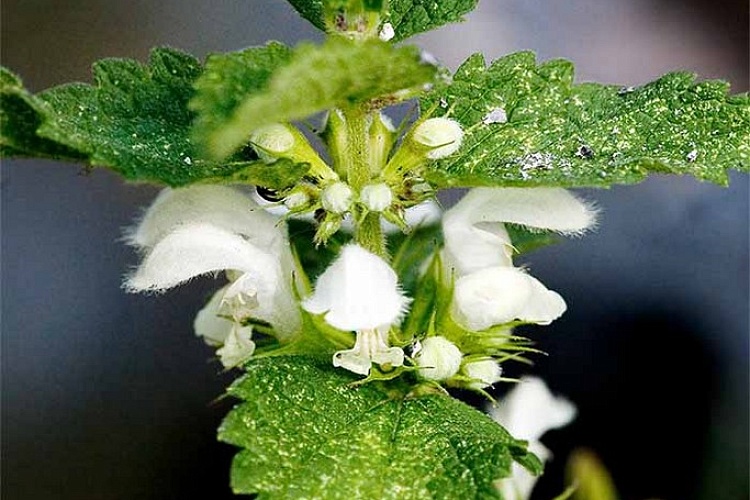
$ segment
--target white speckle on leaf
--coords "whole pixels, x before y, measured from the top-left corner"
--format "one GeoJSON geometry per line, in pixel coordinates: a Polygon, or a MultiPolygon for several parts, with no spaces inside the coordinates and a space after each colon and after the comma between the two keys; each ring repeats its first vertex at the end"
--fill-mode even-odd
{"type": "Polygon", "coordinates": [[[502,124],[508,122],[507,114],[503,108],[498,107],[491,110],[484,117],[482,121],[485,124],[494,124],[498,123],[502,124]]]}
{"type": "Polygon", "coordinates": [[[186,156],[183,160],[185,164],[190,165],[192,165],[192,159],[188,156],[186,156]]]}
{"type": "Polygon", "coordinates": [[[578,157],[584,159],[589,159],[593,157],[594,153],[593,149],[589,146],[585,144],[582,144],[578,149],[575,154],[578,157]]]}
{"type": "Polygon", "coordinates": [[[622,86],[618,91],[618,95],[625,95],[634,92],[635,88],[631,86],[622,86]]]}
{"type": "Polygon", "coordinates": [[[446,99],[444,98],[440,98],[439,104],[441,108],[446,108],[448,107],[448,103],[446,99]]]}
{"type": "Polygon", "coordinates": [[[686,156],[686,160],[691,163],[696,161],[697,158],[699,153],[696,149],[692,149],[686,156]]]}

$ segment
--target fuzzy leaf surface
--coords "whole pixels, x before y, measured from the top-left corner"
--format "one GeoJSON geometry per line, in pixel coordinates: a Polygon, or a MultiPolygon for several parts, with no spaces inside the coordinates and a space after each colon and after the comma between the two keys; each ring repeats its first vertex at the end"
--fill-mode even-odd
{"type": "Polygon", "coordinates": [[[420,33],[438,28],[443,25],[463,20],[462,16],[475,9],[479,0],[444,0],[440,1],[428,0],[391,0],[388,20],[394,28],[395,35],[393,41],[400,41],[420,33]]]}
{"type": "Polygon", "coordinates": [[[439,395],[405,398],[399,393],[374,384],[357,387],[349,386],[356,378],[343,370],[333,369],[329,360],[319,361],[304,356],[288,356],[254,360],[245,366],[247,373],[230,387],[229,394],[244,400],[226,418],[219,431],[220,440],[243,448],[233,461],[231,482],[235,493],[258,494],[260,498],[323,498],[332,499],[371,498],[404,500],[430,498],[501,498],[492,483],[495,479],[509,475],[512,462],[517,461],[537,473],[541,470],[540,461],[526,451],[525,443],[514,439],[501,427],[482,413],[450,397],[439,395]]]}
{"type": "Polygon", "coordinates": [[[423,110],[435,109],[434,116],[448,116],[460,122],[466,132],[463,144],[456,154],[427,166],[426,176],[437,186],[523,186],[602,187],[639,182],[650,173],[690,174],[699,179],[726,185],[728,169],[750,170],[750,98],[746,95],[728,96],[728,83],[717,81],[696,82],[693,74],[671,73],[641,87],[631,88],[588,83],[573,85],[573,65],[565,60],[552,60],[539,65],[531,52],[521,52],[501,58],[487,67],[481,55],[473,55],[457,70],[452,82],[438,87],[420,102],[423,110]]]}
{"type": "Polygon", "coordinates": [[[83,161],[87,158],[86,154],[54,141],[40,137],[36,134],[36,130],[41,124],[47,111],[43,102],[26,90],[18,77],[5,68],[0,67],[0,157],[34,157],[47,158],[66,161],[83,161]]]}
{"type": "Polygon", "coordinates": [[[35,96],[17,88],[10,79],[4,77],[3,95],[14,99],[15,106],[3,112],[3,144],[6,144],[7,128],[14,131],[8,141],[12,152],[19,152],[23,156],[38,156],[77,160],[114,170],[129,180],[179,186],[197,182],[211,182],[237,180],[253,183],[261,183],[269,178],[287,186],[306,173],[306,167],[278,164],[279,170],[272,171],[253,156],[239,154],[222,162],[209,161],[201,157],[190,135],[194,114],[186,107],[193,94],[193,84],[202,71],[202,65],[191,56],[173,49],[158,48],[153,50],[148,65],[126,59],[106,59],[93,64],[94,85],[75,83],[52,88],[35,96]]]}
{"type": "MultiPolygon", "coordinates": [[[[388,98],[400,90],[417,88],[432,81],[436,73],[436,68],[421,61],[419,53],[414,47],[397,48],[377,40],[355,43],[342,38],[332,38],[322,45],[303,44],[296,48],[289,62],[275,71],[262,91],[247,93],[228,119],[212,115],[210,119],[214,126],[209,130],[196,129],[196,136],[215,158],[225,157],[245,142],[253,130],[272,123],[297,120],[328,109],[358,104],[378,98],[388,98]]],[[[195,100],[200,103],[210,86],[202,84],[195,100]]],[[[212,112],[201,108],[201,115],[212,112]]],[[[198,123],[210,120],[201,116],[198,123]]]]}

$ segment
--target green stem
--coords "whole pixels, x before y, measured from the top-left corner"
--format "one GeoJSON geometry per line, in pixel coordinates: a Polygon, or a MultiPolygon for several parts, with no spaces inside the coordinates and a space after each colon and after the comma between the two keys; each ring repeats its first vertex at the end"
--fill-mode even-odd
{"type": "MultiPolygon", "coordinates": [[[[344,109],[347,131],[346,137],[348,142],[345,154],[345,170],[348,183],[357,195],[364,186],[371,181],[371,170],[369,162],[371,156],[368,126],[371,122],[371,118],[366,111],[357,107],[344,109]]],[[[380,213],[369,213],[362,219],[355,209],[352,213],[355,226],[355,241],[368,251],[387,259],[385,240],[380,223],[380,213]]]]}

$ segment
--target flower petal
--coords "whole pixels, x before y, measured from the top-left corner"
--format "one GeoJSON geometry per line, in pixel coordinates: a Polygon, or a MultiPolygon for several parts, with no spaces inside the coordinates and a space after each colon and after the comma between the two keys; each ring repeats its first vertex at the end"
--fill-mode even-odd
{"type": "Polygon", "coordinates": [[[326,313],[325,320],[331,325],[342,330],[354,330],[373,329],[393,324],[399,320],[409,302],[399,289],[396,272],[382,259],[353,243],[344,247],[335,261],[321,274],[316,283],[314,294],[303,302],[303,308],[314,314],[326,313]]]}
{"type": "Polygon", "coordinates": [[[547,431],[565,426],[575,418],[576,412],[575,406],[565,398],[554,396],[549,390],[543,380],[536,377],[523,377],[519,382],[502,400],[499,405],[491,410],[491,416],[510,432],[515,438],[531,441],[538,441],[547,431]]]}
{"type": "Polygon", "coordinates": [[[244,235],[260,246],[283,243],[285,238],[283,230],[278,225],[278,219],[263,210],[248,196],[237,189],[223,186],[203,185],[176,189],[168,188],[163,190],[148,209],[138,225],[127,236],[128,242],[133,246],[149,249],[169,233],[184,225],[204,223],[213,225],[231,232],[244,235]]]}
{"type": "Polygon", "coordinates": [[[255,350],[255,343],[251,340],[252,330],[251,326],[245,327],[235,324],[231,330],[223,346],[215,352],[219,355],[222,363],[225,368],[231,368],[239,365],[250,358],[255,350]]]}
{"type": "Polygon", "coordinates": [[[125,283],[125,288],[132,292],[166,290],[201,275],[224,270],[236,270],[253,274],[270,289],[281,279],[278,258],[252,244],[240,236],[206,223],[184,226],[166,236],[156,244],[133,275],[125,283]]]}
{"type": "Polygon", "coordinates": [[[560,295],[547,289],[543,284],[520,269],[511,267],[492,267],[468,275],[458,279],[455,285],[453,307],[453,316],[460,325],[472,330],[482,330],[494,325],[504,324],[517,320],[540,324],[548,324],[559,317],[566,309],[566,304],[560,295]]]}
{"type": "Polygon", "coordinates": [[[536,229],[549,230],[569,235],[578,234],[593,226],[596,220],[596,211],[567,191],[559,188],[477,188],[472,190],[444,215],[443,226],[446,245],[446,263],[457,270],[461,276],[486,267],[511,265],[512,243],[502,223],[513,223],[536,229]]]}
{"type": "MultiPolygon", "coordinates": [[[[551,457],[551,453],[539,440],[547,431],[565,426],[575,418],[576,412],[575,406],[565,398],[553,396],[541,379],[534,377],[523,377],[519,382],[500,402],[497,406],[490,409],[490,415],[516,438],[529,441],[529,450],[545,462],[551,457]]],[[[498,481],[496,485],[504,498],[524,500],[529,498],[538,479],[518,464],[513,464],[511,477],[498,481]]]]}
{"type": "Polygon", "coordinates": [[[225,318],[219,316],[224,294],[229,286],[227,286],[216,292],[205,306],[198,313],[194,321],[194,329],[197,336],[202,337],[205,342],[209,345],[216,346],[220,346],[224,343],[232,328],[233,322],[225,318]]]}

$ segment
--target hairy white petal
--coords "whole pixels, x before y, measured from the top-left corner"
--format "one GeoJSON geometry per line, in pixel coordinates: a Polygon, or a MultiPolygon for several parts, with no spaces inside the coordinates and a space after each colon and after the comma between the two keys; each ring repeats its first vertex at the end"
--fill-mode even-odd
{"type": "Polygon", "coordinates": [[[216,351],[219,356],[222,363],[225,368],[231,368],[239,365],[250,358],[254,352],[255,348],[255,343],[251,340],[252,330],[252,326],[243,327],[237,324],[235,324],[228,335],[224,344],[221,348],[216,351]]]}
{"type": "Polygon", "coordinates": [[[234,233],[241,234],[262,246],[283,243],[285,238],[282,228],[278,226],[278,220],[263,210],[248,196],[237,189],[223,186],[204,185],[173,189],[169,188],[162,190],[155,200],[145,213],[138,226],[127,235],[129,243],[135,246],[148,249],[169,233],[185,225],[202,223],[214,225],[234,233]]]}
{"type": "Polygon", "coordinates": [[[252,244],[240,236],[206,223],[184,226],[161,239],[146,257],[135,273],[125,283],[126,289],[132,292],[145,291],[160,291],[168,289],[201,275],[224,270],[236,270],[253,273],[261,280],[271,283],[279,281],[280,272],[277,258],[252,244]]]}
{"type": "Polygon", "coordinates": [[[215,293],[206,305],[198,313],[194,321],[194,329],[197,336],[202,337],[205,342],[209,345],[216,346],[220,346],[224,343],[232,328],[233,322],[225,318],[219,316],[223,298],[228,286],[226,286],[215,293]]]}
{"type": "Polygon", "coordinates": [[[416,355],[414,359],[419,369],[419,375],[428,380],[441,381],[445,380],[455,375],[461,366],[462,354],[456,345],[444,337],[440,336],[427,337],[422,342],[422,348],[416,355]]]}
{"type": "Polygon", "coordinates": [[[541,324],[548,324],[559,317],[566,309],[565,303],[558,293],[549,290],[537,280],[518,268],[506,267],[494,267],[481,270],[458,279],[455,284],[453,308],[453,316],[462,325],[473,330],[482,330],[494,325],[502,324],[517,320],[541,324]]]}
{"type": "Polygon", "coordinates": [[[567,191],[559,188],[477,188],[472,190],[445,214],[443,222],[448,264],[456,268],[459,274],[467,274],[486,267],[511,264],[512,244],[502,223],[513,223],[536,229],[553,231],[569,235],[579,234],[594,225],[596,221],[596,211],[567,191]]]}
{"type": "MultiPolygon", "coordinates": [[[[523,377],[513,390],[501,400],[498,406],[490,409],[490,415],[516,438],[529,441],[529,451],[535,454],[543,461],[548,460],[552,455],[539,440],[547,431],[565,426],[575,418],[576,412],[575,406],[565,398],[553,396],[541,379],[534,377],[523,377]]],[[[505,499],[528,499],[537,479],[521,466],[514,464],[511,477],[495,483],[505,499]]]]}
{"type": "Polygon", "coordinates": [[[398,321],[409,301],[401,292],[398,285],[396,272],[382,259],[353,243],[344,247],[335,261],[321,274],[316,283],[314,294],[303,302],[303,308],[314,314],[326,313],[325,320],[331,325],[342,330],[355,330],[372,329],[390,325],[398,321]]]}

